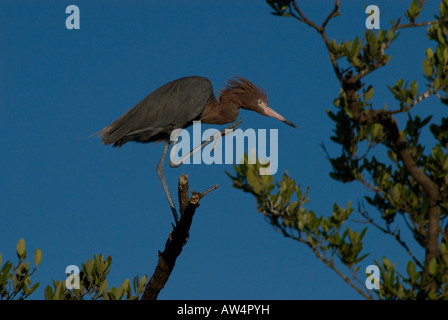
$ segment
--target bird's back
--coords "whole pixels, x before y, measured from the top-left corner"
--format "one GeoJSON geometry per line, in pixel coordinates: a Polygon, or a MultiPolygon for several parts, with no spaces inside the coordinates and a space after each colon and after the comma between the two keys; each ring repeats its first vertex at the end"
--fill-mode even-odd
{"type": "Polygon", "coordinates": [[[120,146],[129,141],[146,142],[169,140],[171,131],[177,128],[185,128],[198,118],[210,98],[214,97],[212,84],[209,79],[198,76],[192,76],[181,78],[168,83],[155,90],[144,99],[110,125],[101,131],[103,143],[107,145],[112,143],[116,146],[120,146]]]}

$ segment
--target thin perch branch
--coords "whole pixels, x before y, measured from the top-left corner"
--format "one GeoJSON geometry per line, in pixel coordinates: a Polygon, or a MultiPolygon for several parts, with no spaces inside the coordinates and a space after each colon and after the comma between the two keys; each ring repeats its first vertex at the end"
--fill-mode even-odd
{"type": "Polygon", "coordinates": [[[179,201],[181,218],[177,224],[170,233],[163,252],[159,252],[159,256],[158,263],[150,280],[147,285],[143,294],[140,300],[156,300],[159,293],[163,288],[168,280],[173,269],[177,258],[180,254],[184,245],[186,244],[189,238],[189,232],[196,209],[199,205],[199,201],[207,194],[218,187],[218,184],[201,193],[193,191],[190,199],[189,196],[188,175],[182,174],[179,179],[179,201]]]}

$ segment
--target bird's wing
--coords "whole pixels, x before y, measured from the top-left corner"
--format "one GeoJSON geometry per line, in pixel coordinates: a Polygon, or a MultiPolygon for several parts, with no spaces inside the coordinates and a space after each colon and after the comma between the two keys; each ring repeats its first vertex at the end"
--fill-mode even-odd
{"type": "Polygon", "coordinates": [[[102,135],[104,144],[116,143],[124,137],[132,135],[136,136],[141,135],[145,135],[150,136],[161,132],[165,130],[171,130],[175,128],[182,128],[189,124],[198,117],[203,110],[208,100],[213,93],[213,89],[210,81],[206,78],[194,76],[179,79],[166,84],[157,89],[109,126],[103,129],[102,135]]]}

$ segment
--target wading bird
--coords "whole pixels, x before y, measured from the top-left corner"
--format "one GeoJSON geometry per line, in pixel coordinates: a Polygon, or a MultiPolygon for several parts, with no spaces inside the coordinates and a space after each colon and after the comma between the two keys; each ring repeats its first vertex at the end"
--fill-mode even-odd
{"type": "MultiPolygon", "coordinates": [[[[126,113],[98,133],[102,135],[102,142],[106,145],[113,144],[113,147],[120,147],[130,141],[145,143],[156,142],[165,142],[163,153],[157,167],[157,173],[161,182],[169,203],[176,223],[179,219],[164,176],[163,167],[164,160],[171,143],[170,138],[171,132],[176,129],[183,129],[193,124],[193,121],[199,121],[210,124],[225,124],[233,122],[237,119],[240,108],[255,111],[263,115],[275,118],[295,128],[295,125],[269,107],[266,93],[244,78],[238,77],[229,81],[226,87],[220,91],[219,100],[215,97],[210,79],[198,76],[191,76],[178,79],[168,83],[158,88],[126,113]]],[[[229,127],[230,128],[237,126],[239,122],[229,127]]],[[[202,148],[206,143],[201,144],[202,148]]]]}

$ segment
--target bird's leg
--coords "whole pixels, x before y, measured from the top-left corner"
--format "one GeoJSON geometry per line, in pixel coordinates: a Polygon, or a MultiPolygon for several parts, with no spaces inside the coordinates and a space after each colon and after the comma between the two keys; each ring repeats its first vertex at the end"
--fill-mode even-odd
{"type": "Polygon", "coordinates": [[[183,156],[180,160],[176,161],[179,163],[173,163],[170,158],[169,164],[171,168],[176,168],[183,164],[184,161],[189,158],[195,153],[203,148],[210,143],[216,139],[216,142],[214,148],[216,147],[216,143],[220,140],[216,138],[218,138],[221,136],[225,136],[230,133],[229,130],[232,130],[237,127],[241,124],[242,120],[241,119],[239,120],[228,127],[223,129],[219,132],[215,133],[205,140],[199,145],[193,149],[187,154],[183,156]]]}
{"type": "Polygon", "coordinates": [[[179,217],[177,212],[175,206],[165,179],[163,168],[163,164],[171,142],[169,140],[165,145],[162,156],[157,166],[157,173],[161,182],[167,198],[172,211],[176,226],[179,221],[179,217]]]}

